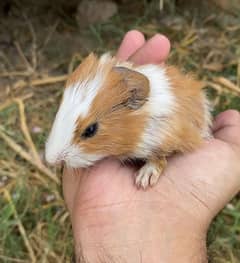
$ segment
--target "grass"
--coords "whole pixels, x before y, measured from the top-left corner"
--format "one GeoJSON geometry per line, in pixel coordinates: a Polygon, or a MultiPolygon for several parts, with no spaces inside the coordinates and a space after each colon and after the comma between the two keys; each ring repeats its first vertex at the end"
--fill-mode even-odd
{"type": "MultiPolygon", "coordinates": [[[[126,31],[134,27],[145,33],[147,38],[158,32],[168,35],[173,46],[169,61],[180,66],[187,71],[194,71],[203,80],[207,82],[208,91],[215,107],[214,114],[229,108],[234,108],[240,110],[240,96],[231,86],[237,87],[240,79],[240,62],[239,57],[240,35],[239,18],[233,17],[214,9],[203,17],[192,16],[188,9],[179,9],[166,1],[164,13],[160,13],[158,7],[158,1],[132,1],[127,5],[120,5],[118,14],[105,23],[91,26],[80,32],[72,14],[50,8],[47,21],[45,21],[45,12],[40,9],[31,13],[25,7],[19,8],[13,7],[12,13],[1,23],[0,32],[11,31],[12,36],[22,49],[17,51],[15,46],[12,42],[7,49],[0,51],[0,103],[0,133],[9,136],[15,144],[10,147],[5,137],[0,136],[0,205],[1,209],[0,218],[0,262],[70,262],[72,253],[73,242],[69,217],[62,198],[60,185],[50,177],[56,174],[60,177],[59,171],[54,171],[47,168],[41,169],[40,165],[43,154],[45,141],[60,100],[64,82],[60,81],[40,86],[28,84],[29,80],[46,79],[50,76],[61,76],[70,72],[91,49],[98,53],[108,50],[115,50],[126,31]],[[19,97],[25,109],[22,117],[20,105],[15,99],[19,97]],[[21,88],[15,84],[20,81],[25,81],[26,85],[21,88]],[[31,160],[24,157],[30,153],[31,160]],[[36,151],[38,156],[34,158],[33,151],[36,151]],[[21,16],[24,12],[26,20],[21,16]],[[22,127],[26,124],[27,130],[22,127]]],[[[208,241],[209,253],[211,262],[240,262],[240,201],[237,196],[218,216],[213,223],[209,232],[208,241]]],[[[0,39],[1,44],[6,39],[0,39]]]]}

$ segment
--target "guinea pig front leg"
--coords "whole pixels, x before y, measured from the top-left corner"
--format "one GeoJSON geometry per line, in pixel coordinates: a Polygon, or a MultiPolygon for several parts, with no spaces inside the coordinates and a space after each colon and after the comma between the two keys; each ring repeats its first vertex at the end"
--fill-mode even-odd
{"type": "Polygon", "coordinates": [[[148,160],[145,164],[136,174],[135,182],[137,186],[142,188],[145,189],[149,186],[154,186],[158,181],[158,180],[167,164],[167,161],[165,157],[163,157],[160,159],[148,160]]]}

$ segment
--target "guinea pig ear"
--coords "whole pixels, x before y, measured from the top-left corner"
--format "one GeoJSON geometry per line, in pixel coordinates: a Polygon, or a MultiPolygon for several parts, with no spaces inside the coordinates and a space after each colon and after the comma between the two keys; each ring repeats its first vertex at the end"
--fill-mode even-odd
{"type": "Polygon", "coordinates": [[[127,88],[128,92],[128,96],[127,101],[123,103],[129,108],[135,110],[143,106],[147,99],[149,94],[150,89],[149,86],[149,81],[147,77],[142,74],[138,72],[124,67],[116,66],[117,67],[113,67],[113,71],[117,72],[125,83],[125,88],[127,88]]]}

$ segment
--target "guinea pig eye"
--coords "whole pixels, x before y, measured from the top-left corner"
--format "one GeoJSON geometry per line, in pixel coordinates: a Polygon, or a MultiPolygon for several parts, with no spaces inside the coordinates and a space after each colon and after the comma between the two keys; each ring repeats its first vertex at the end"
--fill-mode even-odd
{"type": "Polygon", "coordinates": [[[85,138],[89,138],[94,136],[96,133],[98,129],[98,123],[94,123],[90,125],[84,130],[84,131],[81,135],[81,137],[85,138]]]}

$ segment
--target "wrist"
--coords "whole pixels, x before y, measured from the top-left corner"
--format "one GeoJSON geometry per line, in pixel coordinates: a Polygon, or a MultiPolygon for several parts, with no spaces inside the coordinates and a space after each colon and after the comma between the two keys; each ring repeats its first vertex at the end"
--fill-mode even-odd
{"type": "Polygon", "coordinates": [[[117,220],[111,221],[111,213],[105,213],[104,215],[100,214],[87,218],[87,221],[78,219],[82,224],[78,224],[78,230],[74,229],[75,249],[77,263],[87,262],[91,263],[112,262],[119,262],[144,263],[148,262],[155,263],[164,262],[173,263],[177,262],[190,263],[200,263],[207,262],[206,249],[206,231],[197,227],[196,229],[191,222],[180,222],[162,218],[149,218],[145,222],[138,218],[122,218],[117,220]]]}
{"type": "Polygon", "coordinates": [[[113,263],[118,262],[145,263],[149,262],[154,263],[166,263],[164,262],[173,263],[177,262],[180,263],[204,263],[208,262],[207,260],[206,243],[205,238],[201,240],[195,240],[189,239],[185,236],[180,239],[176,239],[176,243],[170,242],[169,241],[170,245],[166,247],[166,240],[162,240],[162,239],[150,242],[143,243],[139,242],[135,242],[135,244],[131,244],[127,243],[118,247],[106,247],[102,244],[92,244],[88,246],[78,243],[76,243],[75,251],[76,255],[76,263],[96,263],[109,262],[113,263]],[[160,244],[164,244],[163,246],[160,244]]]}

